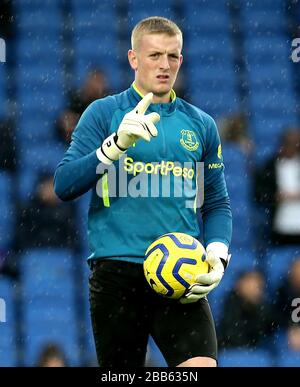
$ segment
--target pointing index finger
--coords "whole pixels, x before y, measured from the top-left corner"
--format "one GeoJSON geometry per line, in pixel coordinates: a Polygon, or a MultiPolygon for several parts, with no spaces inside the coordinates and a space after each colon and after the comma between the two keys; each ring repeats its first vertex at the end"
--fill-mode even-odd
{"type": "Polygon", "coordinates": [[[153,98],[153,93],[151,92],[147,94],[143,97],[143,98],[138,104],[136,107],[135,111],[139,114],[140,114],[144,115],[147,110],[149,106],[152,102],[153,98]]]}

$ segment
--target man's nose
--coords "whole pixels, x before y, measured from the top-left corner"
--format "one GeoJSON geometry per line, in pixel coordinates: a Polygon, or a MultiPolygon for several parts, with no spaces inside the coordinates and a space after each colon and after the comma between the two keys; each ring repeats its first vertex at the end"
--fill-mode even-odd
{"type": "Polygon", "coordinates": [[[168,56],[166,55],[162,55],[161,57],[160,64],[160,68],[163,69],[169,69],[170,67],[168,59],[168,56]]]}

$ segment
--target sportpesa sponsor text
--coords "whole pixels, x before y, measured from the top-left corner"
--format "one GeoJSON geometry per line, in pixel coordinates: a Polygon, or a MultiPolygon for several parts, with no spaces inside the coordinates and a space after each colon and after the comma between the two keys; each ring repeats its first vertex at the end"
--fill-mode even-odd
{"type": "MultiPolygon", "coordinates": [[[[124,160],[124,170],[129,173],[132,173],[135,177],[139,173],[144,172],[148,174],[157,174],[166,175],[171,172],[175,177],[181,177],[191,179],[195,176],[195,169],[193,168],[181,167],[181,164],[179,162],[167,161],[162,160],[160,163],[156,162],[152,162],[144,163],[140,161],[135,162],[132,157],[126,157],[124,160]]],[[[216,169],[221,168],[225,165],[221,162],[222,163],[211,163],[208,165],[208,169],[216,169]]]]}
{"type": "Polygon", "coordinates": [[[191,179],[193,179],[195,172],[194,168],[182,167],[180,163],[171,161],[166,161],[162,160],[160,163],[156,162],[152,162],[144,163],[140,161],[134,162],[133,158],[127,156],[124,160],[124,170],[129,173],[132,173],[134,177],[139,173],[144,172],[148,174],[157,174],[166,175],[171,172],[175,177],[181,177],[191,179]]]}

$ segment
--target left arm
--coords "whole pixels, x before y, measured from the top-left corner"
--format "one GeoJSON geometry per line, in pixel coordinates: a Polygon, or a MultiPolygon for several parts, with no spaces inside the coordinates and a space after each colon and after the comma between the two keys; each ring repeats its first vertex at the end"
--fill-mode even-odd
{"type": "Polygon", "coordinates": [[[220,242],[229,247],[231,241],[232,231],[232,215],[226,185],[224,174],[224,166],[221,148],[221,144],[216,124],[212,118],[210,118],[207,125],[206,142],[206,148],[204,158],[204,202],[201,211],[203,220],[204,234],[204,242],[206,247],[213,242],[220,242]]]}
{"type": "Polygon", "coordinates": [[[207,252],[206,259],[210,266],[210,270],[208,274],[202,274],[197,277],[197,282],[190,287],[187,294],[181,299],[181,303],[187,303],[194,302],[204,297],[219,284],[230,259],[230,255],[228,255],[228,249],[231,241],[232,231],[232,215],[224,175],[224,167],[220,140],[216,124],[213,119],[209,117],[206,127],[206,145],[204,157],[204,202],[201,211],[203,220],[204,240],[207,252]]]}

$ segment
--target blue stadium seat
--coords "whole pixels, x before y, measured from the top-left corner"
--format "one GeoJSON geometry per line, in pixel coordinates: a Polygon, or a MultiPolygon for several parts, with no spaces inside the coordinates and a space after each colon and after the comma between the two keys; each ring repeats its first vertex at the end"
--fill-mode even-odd
{"type": "Polygon", "coordinates": [[[44,0],[41,4],[40,0],[15,0],[14,2],[14,6],[15,6],[17,10],[23,11],[28,11],[28,9],[32,10],[37,9],[41,9],[41,6],[45,10],[52,7],[57,7],[60,3],[61,5],[61,0],[44,0]]]}
{"type": "MultiPolygon", "coordinates": [[[[55,120],[63,107],[65,97],[62,90],[61,85],[49,84],[40,86],[37,82],[35,87],[33,90],[27,83],[18,93],[19,113],[20,111],[17,134],[17,140],[18,140],[26,144],[26,142],[32,145],[40,144],[49,141],[51,145],[51,140],[54,140],[55,136],[55,120]]],[[[52,143],[53,147],[56,143],[52,143]]]]}
{"type": "Polygon", "coordinates": [[[118,58],[118,51],[117,42],[113,35],[112,35],[104,38],[105,39],[97,40],[94,38],[89,38],[85,36],[76,37],[75,44],[75,48],[78,56],[76,60],[89,61],[87,60],[94,61],[96,64],[98,59],[98,65],[106,69],[110,64],[115,68],[117,68],[116,62],[118,58]],[[109,64],[106,63],[108,60],[109,64]],[[105,56],[105,61],[103,60],[105,56]]]}
{"type": "MultiPolygon", "coordinates": [[[[244,178],[249,174],[248,158],[247,158],[239,145],[231,142],[223,142],[222,147],[222,152],[225,164],[226,164],[225,175],[227,180],[227,184],[231,184],[234,189],[236,188],[235,183],[235,178],[242,178],[244,181],[243,187],[247,187],[247,192],[249,192],[250,187],[249,186],[249,180],[244,178]]],[[[240,184],[240,180],[239,182],[236,184],[240,184]]]]}
{"type": "Polygon", "coordinates": [[[87,238],[88,220],[88,213],[91,194],[91,191],[88,192],[82,196],[80,198],[77,202],[78,207],[77,216],[77,224],[81,238],[82,243],[84,252],[83,257],[86,258],[90,255],[87,238]]]}
{"type": "Polygon", "coordinates": [[[0,61],[0,118],[5,115],[6,96],[6,78],[5,80],[6,74],[6,68],[5,63],[1,63],[0,61]]]}
{"type": "Polygon", "coordinates": [[[220,352],[219,357],[219,363],[220,367],[269,367],[273,366],[273,357],[268,351],[261,349],[256,348],[251,350],[249,349],[227,349],[220,352]]]}
{"type": "Polygon", "coordinates": [[[281,115],[265,114],[260,110],[251,115],[250,118],[249,132],[250,132],[255,144],[255,147],[253,161],[258,165],[262,165],[278,151],[283,133],[288,127],[298,127],[298,121],[295,113],[286,114],[282,111],[280,111],[281,115]]]}
{"type": "Polygon", "coordinates": [[[17,23],[18,32],[20,36],[31,33],[33,34],[45,32],[55,37],[60,28],[62,20],[61,15],[60,9],[52,8],[31,10],[29,9],[25,12],[26,8],[23,8],[18,17],[18,25],[17,23]],[[47,19],[45,19],[45,12],[47,12],[47,19]]]}
{"type": "Polygon", "coordinates": [[[232,291],[237,280],[243,272],[247,271],[251,271],[257,268],[258,264],[257,258],[252,250],[248,246],[248,249],[244,248],[236,248],[232,247],[230,250],[232,257],[229,268],[223,278],[219,286],[214,289],[208,296],[212,311],[217,324],[218,324],[222,314],[223,310],[223,304],[226,297],[230,291],[232,291]]]}
{"type": "Polygon", "coordinates": [[[151,16],[155,16],[157,15],[170,18],[170,19],[175,21],[175,16],[173,7],[174,3],[172,0],[166,0],[162,1],[158,0],[152,0],[151,2],[143,0],[142,1],[138,0],[131,0],[128,4],[127,12],[128,22],[128,32],[130,32],[133,27],[142,19],[151,16]]]}
{"type": "Polygon", "coordinates": [[[53,139],[54,121],[65,102],[65,97],[63,88],[62,57],[62,48],[59,39],[59,34],[55,37],[47,35],[46,30],[44,34],[40,33],[31,38],[25,37],[20,38],[16,46],[17,60],[18,65],[15,73],[17,97],[19,115],[17,139],[21,141],[23,146],[26,141],[32,143],[50,140],[53,139]]]}
{"type": "Polygon", "coordinates": [[[257,112],[257,114],[274,117],[286,116],[290,117],[291,115],[296,116],[297,112],[296,100],[296,96],[288,92],[283,93],[275,90],[273,92],[261,90],[257,91],[250,96],[250,104],[251,110],[257,112]]]}
{"type": "Polygon", "coordinates": [[[279,330],[281,331],[277,332],[274,338],[275,340],[274,351],[276,354],[276,366],[281,367],[299,367],[300,361],[300,352],[292,350],[288,345],[288,339],[287,330],[279,330]]]}
{"type": "Polygon", "coordinates": [[[216,119],[235,112],[239,111],[238,98],[234,90],[227,89],[227,91],[210,89],[210,86],[208,82],[205,84],[201,81],[195,83],[193,80],[193,85],[198,85],[192,89],[189,89],[191,97],[190,102],[194,104],[202,110],[211,115],[216,119]]]}
{"type": "Polygon", "coordinates": [[[36,172],[31,169],[27,169],[27,170],[24,168],[19,176],[19,181],[17,189],[17,195],[20,202],[24,204],[32,199],[35,190],[36,184],[38,180],[38,176],[36,172]]]}
{"type": "MultiPolygon", "coordinates": [[[[115,50],[115,44],[109,52],[102,52],[98,49],[91,55],[78,56],[80,59],[77,60],[74,68],[74,84],[78,86],[82,85],[88,74],[91,70],[99,69],[103,71],[108,81],[109,86],[113,93],[121,92],[121,87],[123,80],[124,74],[122,71],[121,65],[118,61],[118,56],[114,56],[113,53],[115,50]],[[108,57],[103,60],[103,58],[107,53],[108,57]]],[[[81,51],[79,48],[77,51],[78,55],[81,55],[81,51]]]]}
{"type": "MultiPolygon", "coordinates": [[[[39,320],[35,319],[37,315],[31,317],[30,313],[25,316],[25,320],[24,327],[26,334],[24,342],[25,350],[25,366],[33,366],[37,363],[38,357],[44,345],[55,343],[62,349],[66,356],[67,361],[70,366],[79,366],[79,354],[77,338],[77,331],[76,316],[72,313],[67,313],[62,309],[53,311],[56,320],[59,312],[61,316],[65,317],[58,322],[51,319],[46,315],[43,314],[43,309],[41,309],[39,315],[39,320]]],[[[45,304],[45,308],[47,308],[47,304],[45,304]]],[[[27,309],[30,310],[30,305],[27,309]]]]}
{"type": "Polygon", "coordinates": [[[248,74],[250,86],[251,90],[256,91],[268,91],[272,93],[292,92],[292,77],[291,72],[287,64],[280,63],[275,65],[262,62],[252,65],[253,64],[248,65],[248,74]]]}
{"type": "Polygon", "coordinates": [[[300,5],[298,2],[298,7],[296,9],[297,19],[300,23],[300,5]]]}
{"type": "Polygon", "coordinates": [[[16,328],[15,324],[16,320],[15,311],[15,293],[14,283],[6,277],[0,275],[0,367],[13,367],[17,366],[16,334],[16,328]],[[6,309],[3,312],[2,308],[6,309]]]}
{"type": "Polygon", "coordinates": [[[95,345],[93,336],[90,312],[88,284],[90,273],[90,269],[87,262],[87,258],[90,254],[87,238],[87,227],[88,211],[91,192],[88,192],[77,201],[78,206],[77,217],[77,222],[76,222],[81,239],[81,243],[83,247],[83,250],[80,255],[81,263],[82,280],[81,289],[81,297],[82,299],[81,303],[82,309],[81,320],[79,321],[82,338],[84,345],[82,349],[82,354],[85,364],[97,364],[95,345]]]}
{"type": "MultiPolygon", "coordinates": [[[[20,119],[19,126],[17,134],[17,138],[19,143],[22,147],[22,152],[19,159],[24,159],[23,154],[24,152],[28,153],[27,147],[29,143],[33,146],[41,146],[42,143],[50,143],[54,146],[56,144],[52,141],[54,136],[54,123],[51,119],[44,117],[44,120],[40,117],[44,115],[39,112],[35,115],[30,116],[28,112],[24,109],[24,115],[20,119]]],[[[55,114],[53,113],[50,115],[55,116],[55,114]]]]}
{"type": "MultiPolygon", "coordinates": [[[[38,130],[37,123],[36,125],[33,121],[32,126],[28,126],[29,133],[24,132],[22,136],[19,140],[19,145],[22,150],[20,153],[19,161],[22,168],[22,173],[20,173],[18,178],[17,193],[18,200],[23,203],[28,202],[33,196],[36,190],[38,180],[41,174],[50,173],[54,175],[55,170],[58,164],[62,160],[65,149],[65,145],[49,140],[49,135],[45,144],[46,136],[42,136],[41,134],[32,131],[33,127],[38,130]],[[43,147],[43,152],[41,152],[41,147],[43,147]]],[[[43,128],[41,123],[41,125],[41,131],[43,128]]]]}
{"type": "Polygon", "coordinates": [[[82,84],[88,72],[94,69],[100,68],[104,71],[108,78],[109,86],[115,91],[119,91],[122,80],[122,73],[119,61],[119,53],[118,48],[119,44],[118,37],[118,23],[111,23],[111,20],[118,20],[117,8],[108,1],[102,1],[98,3],[87,1],[85,4],[80,1],[73,1],[72,4],[74,23],[74,39],[74,83],[78,86],[82,84]],[[109,35],[107,32],[109,29],[109,35]]]}
{"type": "Polygon", "coordinates": [[[73,277],[74,261],[72,255],[68,250],[47,248],[49,249],[40,248],[35,249],[31,249],[24,253],[20,260],[21,261],[23,280],[23,296],[27,299],[35,299],[43,297],[50,297],[56,299],[57,302],[72,299],[74,292],[74,281],[73,277]]]}
{"type": "Polygon", "coordinates": [[[187,89],[192,98],[191,101],[202,109],[215,117],[219,117],[240,110],[238,94],[236,88],[236,76],[234,70],[232,45],[229,35],[224,34],[219,38],[213,35],[206,35],[194,36],[192,32],[187,38],[185,59],[186,57],[185,73],[187,81],[187,89]]]}
{"type": "Polygon", "coordinates": [[[192,3],[190,2],[186,3],[186,6],[188,6],[191,8],[196,7],[194,8],[201,9],[215,9],[223,11],[227,3],[226,0],[194,0],[194,2],[192,3]]]}
{"type": "Polygon", "coordinates": [[[100,42],[104,39],[112,37],[116,37],[118,31],[117,28],[117,24],[113,25],[112,26],[111,19],[117,16],[116,11],[112,6],[104,7],[102,3],[102,1],[99,5],[101,4],[100,8],[95,7],[94,9],[85,8],[85,9],[75,9],[73,15],[75,24],[75,37],[91,38],[96,41],[100,42]],[[100,33],[104,34],[100,37],[100,35],[94,35],[100,33]],[[109,34],[107,33],[109,30],[109,34]]]}
{"type": "Polygon", "coordinates": [[[253,227],[252,202],[251,179],[248,162],[247,158],[244,153],[236,144],[225,142],[223,145],[223,154],[226,167],[225,170],[225,176],[227,184],[227,187],[230,198],[234,222],[233,223],[233,234],[232,245],[235,247],[247,247],[252,246],[253,236],[253,227]]]}
{"type": "Polygon", "coordinates": [[[192,30],[198,31],[201,35],[201,33],[208,33],[213,35],[221,33],[226,33],[229,29],[230,18],[229,13],[229,8],[224,0],[218,2],[214,1],[208,1],[199,0],[191,2],[185,2],[184,12],[185,16],[188,21],[186,29],[187,36],[192,30]]]}
{"type": "Polygon", "coordinates": [[[184,58],[193,59],[197,61],[197,66],[201,60],[201,64],[220,63],[233,60],[233,45],[229,35],[223,35],[219,37],[201,34],[201,36],[195,36],[191,35],[184,44],[184,58]]]}
{"type": "Polygon", "coordinates": [[[89,254],[90,253],[86,252],[81,256],[82,262],[82,271],[83,275],[81,287],[82,304],[83,308],[82,318],[79,323],[80,325],[80,331],[83,337],[83,341],[84,345],[82,350],[84,359],[87,364],[95,363],[97,358],[93,334],[90,314],[89,293],[88,286],[88,282],[90,274],[90,270],[86,261],[86,259],[89,254]]]}
{"type": "Polygon", "coordinates": [[[228,192],[231,199],[234,203],[233,209],[237,215],[241,216],[243,215],[243,211],[247,211],[251,207],[252,203],[251,181],[251,177],[248,170],[242,168],[241,164],[241,169],[237,172],[235,167],[230,170],[231,166],[231,163],[226,163],[225,176],[226,179],[228,192]],[[241,171],[243,171],[245,175],[241,175],[241,171]]]}
{"type": "Polygon", "coordinates": [[[281,139],[281,137],[286,129],[290,127],[297,127],[297,119],[294,114],[286,115],[282,114],[277,116],[275,115],[263,115],[263,111],[259,111],[250,117],[250,130],[252,137],[255,141],[264,140],[269,141],[270,143],[274,142],[276,145],[281,139]],[[269,138],[273,136],[278,138],[269,138]]]}
{"type": "MultiPolygon", "coordinates": [[[[137,9],[130,7],[130,8],[127,14],[128,21],[127,24],[128,29],[127,30],[127,35],[129,39],[129,34],[136,24],[141,20],[150,16],[154,16],[158,15],[164,17],[166,17],[174,21],[176,21],[176,16],[173,9],[164,6],[164,2],[157,2],[158,4],[160,3],[161,5],[157,7],[152,7],[152,4],[150,4],[150,8],[144,7],[142,2],[138,0],[139,7],[141,7],[137,9]]],[[[149,7],[149,3],[145,3],[148,4],[149,7]]]]}
{"type": "Polygon", "coordinates": [[[75,307],[74,259],[68,250],[60,249],[44,249],[30,249],[20,258],[23,288],[23,308],[25,339],[25,358],[28,365],[33,365],[37,361],[37,357],[42,345],[48,342],[56,342],[63,348],[71,365],[78,365],[79,359],[77,322],[75,307]]]}
{"type": "Polygon", "coordinates": [[[110,0],[103,0],[100,2],[98,2],[94,0],[71,0],[72,8],[74,12],[84,12],[88,9],[90,11],[100,12],[100,14],[102,10],[106,10],[109,11],[116,8],[116,4],[111,2],[110,0]]]}
{"type": "Polygon", "coordinates": [[[205,9],[201,10],[195,8],[191,9],[187,9],[186,16],[188,23],[186,30],[186,35],[193,33],[194,34],[209,34],[214,35],[228,32],[229,28],[229,15],[227,10],[225,13],[216,9],[205,9]]]}
{"type": "Polygon", "coordinates": [[[255,167],[264,166],[266,162],[272,158],[277,151],[278,150],[279,142],[280,142],[278,138],[271,138],[271,136],[269,140],[261,139],[259,139],[255,140],[256,148],[253,153],[253,163],[257,166],[255,167]]]}
{"type": "Polygon", "coordinates": [[[251,207],[246,205],[240,206],[236,209],[235,208],[236,204],[234,200],[231,200],[232,211],[232,215],[234,220],[233,225],[232,246],[236,248],[241,248],[241,247],[245,248],[249,247],[253,245],[253,225],[252,221],[253,216],[252,212],[251,207]]]}
{"type": "Polygon", "coordinates": [[[13,176],[6,172],[1,170],[0,175],[0,198],[1,196],[0,205],[0,250],[5,252],[10,248],[12,240],[14,235],[15,215],[13,201],[13,176]]]}
{"type": "MultiPolygon", "coordinates": [[[[51,119],[51,125],[54,125],[54,120],[59,111],[64,107],[65,97],[62,88],[57,86],[56,88],[54,83],[53,85],[47,85],[47,88],[43,87],[36,87],[33,94],[30,94],[30,89],[26,86],[23,90],[19,90],[18,97],[21,113],[26,112],[27,114],[26,119],[32,119],[33,114],[38,119],[43,119],[45,122],[47,119],[51,119]],[[30,95],[31,97],[31,103],[30,100],[30,95]]],[[[23,117],[21,114],[21,120],[23,117]]]]}
{"type": "Polygon", "coordinates": [[[273,247],[267,250],[265,258],[264,266],[268,287],[270,294],[271,294],[281,285],[283,280],[285,279],[289,272],[291,264],[295,261],[296,258],[300,259],[300,244],[297,246],[289,246],[273,247]]]}
{"type": "Polygon", "coordinates": [[[285,32],[286,24],[286,20],[283,14],[284,10],[283,3],[273,9],[267,8],[259,9],[255,8],[251,8],[252,3],[248,2],[246,6],[242,8],[243,10],[241,13],[241,23],[240,23],[243,33],[247,37],[266,35],[270,36],[274,36],[279,35],[285,32]]]}
{"type": "Polygon", "coordinates": [[[152,337],[150,335],[149,337],[147,349],[146,360],[145,365],[146,363],[146,367],[166,367],[168,366],[163,356],[152,337]]]}
{"type": "Polygon", "coordinates": [[[297,367],[298,369],[300,362],[300,354],[299,352],[291,351],[287,351],[281,357],[277,358],[277,364],[275,364],[279,367],[297,367]]]}
{"type": "MultiPolygon", "coordinates": [[[[35,58],[30,58],[29,62],[28,58],[20,60],[20,65],[16,73],[16,79],[19,85],[30,87],[32,92],[43,90],[47,90],[50,88],[51,91],[56,88],[61,87],[63,81],[63,77],[61,63],[60,64],[57,57],[55,62],[52,57],[46,64],[41,61],[40,62],[41,56],[39,56],[39,59],[35,60],[35,58]]],[[[53,56],[57,54],[53,52],[53,56]]],[[[48,50],[48,55],[51,54],[48,50]]]]}
{"type": "Polygon", "coordinates": [[[41,174],[48,173],[54,173],[56,167],[61,160],[65,149],[62,144],[57,144],[54,142],[48,141],[43,143],[43,137],[38,138],[28,137],[19,142],[22,152],[20,152],[20,165],[22,165],[22,173],[19,173],[17,190],[18,200],[23,203],[28,202],[33,196],[36,190],[36,185],[41,174]],[[43,153],[40,152],[41,147],[43,147],[43,153]],[[32,146],[27,146],[29,142],[32,146]]]}
{"type": "MultiPolygon", "coordinates": [[[[24,66],[29,65],[36,67],[39,65],[43,67],[40,69],[47,69],[51,70],[51,66],[56,65],[61,62],[62,54],[63,45],[59,39],[59,34],[56,36],[51,36],[45,32],[33,37],[29,36],[23,36],[19,38],[16,42],[16,56],[19,67],[22,71],[24,66]]],[[[54,77],[53,73],[49,73],[49,76],[53,78],[54,77]]]]}
{"type": "Polygon", "coordinates": [[[215,62],[207,64],[207,63],[202,64],[202,63],[195,62],[187,69],[193,83],[198,81],[203,82],[207,81],[211,82],[211,88],[214,83],[216,90],[218,89],[225,88],[229,86],[234,85],[235,79],[233,64],[229,57],[228,60],[223,62],[215,62]]]}
{"type": "Polygon", "coordinates": [[[47,142],[43,149],[43,152],[41,152],[41,143],[36,145],[28,146],[28,148],[21,153],[20,158],[21,164],[23,169],[27,170],[31,169],[35,173],[47,172],[54,173],[56,167],[63,157],[65,150],[65,146],[61,144],[57,144],[54,142],[47,142]]]}
{"type": "Polygon", "coordinates": [[[283,7],[283,5],[282,0],[265,0],[262,2],[257,1],[245,2],[242,0],[238,0],[240,5],[244,7],[246,11],[253,9],[254,10],[263,10],[267,9],[272,10],[282,9],[283,7]]]}

